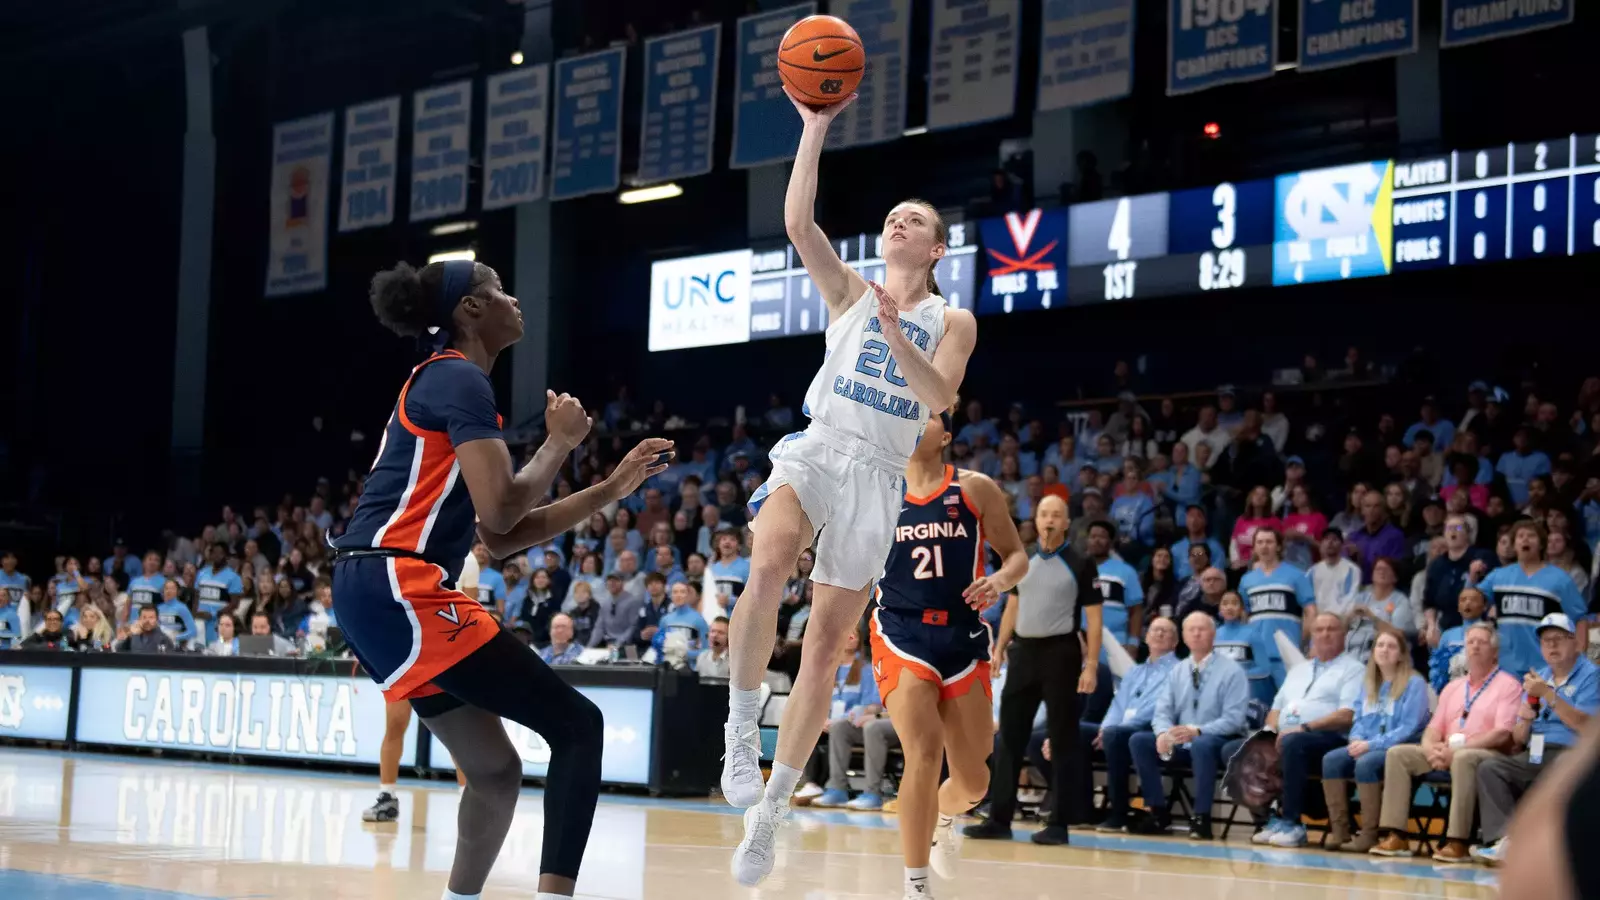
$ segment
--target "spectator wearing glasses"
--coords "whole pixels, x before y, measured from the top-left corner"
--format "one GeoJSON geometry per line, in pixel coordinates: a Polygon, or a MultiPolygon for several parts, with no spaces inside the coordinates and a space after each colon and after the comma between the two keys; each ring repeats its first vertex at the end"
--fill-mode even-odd
{"type": "Polygon", "coordinates": [[[1227,557],[1222,544],[1209,534],[1208,518],[1204,508],[1193,504],[1184,512],[1185,536],[1173,544],[1172,549],[1175,566],[1175,573],[1179,579],[1185,579],[1211,565],[1218,564],[1227,557]],[[1191,557],[1192,547],[1203,546],[1209,549],[1209,559],[1197,569],[1191,557]]]}
{"type": "Polygon", "coordinates": [[[1165,834],[1170,826],[1163,780],[1164,763],[1192,767],[1194,775],[1194,815],[1190,823],[1190,838],[1205,840],[1213,839],[1210,817],[1217,777],[1225,758],[1222,754],[1225,744],[1245,732],[1249,693],[1245,671],[1228,656],[1213,652],[1217,629],[1210,615],[1196,612],[1183,621],[1184,640],[1191,652],[1190,659],[1172,667],[1158,697],[1150,730],[1141,730],[1129,739],[1129,754],[1139,775],[1146,813],[1127,827],[1131,834],[1165,834]]]}
{"type": "Polygon", "coordinates": [[[1471,851],[1475,859],[1493,865],[1501,862],[1506,849],[1504,838],[1515,805],[1556,759],[1577,743],[1577,736],[1600,707],[1600,670],[1581,653],[1574,624],[1565,614],[1553,613],[1541,620],[1538,631],[1545,666],[1523,677],[1523,702],[1511,735],[1518,754],[1490,759],[1479,765],[1477,793],[1484,846],[1471,851]]]}
{"type": "Polygon", "coordinates": [[[1544,526],[1535,520],[1523,520],[1514,526],[1511,537],[1517,560],[1490,573],[1478,585],[1489,598],[1490,608],[1495,611],[1500,637],[1500,660],[1505,669],[1514,673],[1525,673],[1539,667],[1541,659],[1536,629],[1545,616],[1559,611],[1578,624],[1579,644],[1587,644],[1587,625],[1581,621],[1589,611],[1570,576],[1559,568],[1545,563],[1543,558],[1546,547],[1544,526]]]}
{"type": "Polygon", "coordinates": [[[1418,744],[1399,744],[1390,749],[1385,760],[1384,792],[1379,826],[1387,833],[1370,852],[1378,856],[1407,857],[1413,854],[1405,832],[1415,788],[1414,779],[1432,772],[1449,772],[1451,793],[1445,843],[1433,857],[1437,861],[1455,863],[1471,861],[1468,849],[1477,802],[1477,770],[1483,762],[1506,753],[1512,747],[1513,729],[1522,697],[1521,683],[1499,666],[1498,636],[1492,626],[1481,623],[1469,627],[1465,638],[1467,674],[1451,682],[1440,695],[1437,709],[1418,744]]]}
{"type": "MultiPolygon", "coordinates": [[[[1314,617],[1310,657],[1289,671],[1267,715],[1266,726],[1278,732],[1277,744],[1281,756],[1282,792],[1279,802],[1280,814],[1252,837],[1252,843],[1288,848],[1305,846],[1307,832],[1302,822],[1308,773],[1321,771],[1323,756],[1346,744],[1363,675],[1363,664],[1344,653],[1346,631],[1343,621],[1336,615],[1323,613],[1314,617]]],[[[1224,748],[1224,759],[1231,758],[1243,743],[1241,739],[1224,748]]]]}
{"type": "Polygon", "coordinates": [[[1470,583],[1481,581],[1488,573],[1495,561],[1493,551],[1472,545],[1469,523],[1463,515],[1451,515],[1446,518],[1444,530],[1445,552],[1428,564],[1425,573],[1423,611],[1425,622],[1424,636],[1429,646],[1438,646],[1442,633],[1463,623],[1458,608],[1458,599],[1463,587],[1470,583]]]}
{"type": "Polygon", "coordinates": [[[23,640],[20,649],[27,650],[50,650],[57,651],[69,649],[69,636],[64,629],[64,617],[60,611],[52,608],[47,610],[43,618],[43,627],[23,640]]]}
{"type": "MultiPolygon", "coordinates": [[[[1178,643],[1177,627],[1169,618],[1154,618],[1144,636],[1151,653],[1146,662],[1135,666],[1123,676],[1102,723],[1079,722],[1082,758],[1089,759],[1095,749],[1104,751],[1107,764],[1107,789],[1110,813],[1108,818],[1097,826],[1098,831],[1121,832],[1129,823],[1129,801],[1128,778],[1133,768],[1128,744],[1133,736],[1150,728],[1159,701],[1171,671],[1179,663],[1174,651],[1178,643]]],[[[1092,769],[1088,766],[1080,766],[1078,789],[1082,809],[1092,808],[1092,769]]]]}
{"type": "Polygon", "coordinates": [[[1426,681],[1412,669],[1409,648],[1403,635],[1391,628],[1380,629],[1356,697],[1348,745],[1330,751],[1322,758],[1322,784],[1329,813],[1328,848],[1349,852],[1367,853],[1377,842],[1387,749],[1398,744],[1416,742],[1428,720],[1429,695],[1426,681]],[[1350,833],[1349,782],[1354,777],[1360,802],[1361,832],[1353,838],[1350,833]]]}

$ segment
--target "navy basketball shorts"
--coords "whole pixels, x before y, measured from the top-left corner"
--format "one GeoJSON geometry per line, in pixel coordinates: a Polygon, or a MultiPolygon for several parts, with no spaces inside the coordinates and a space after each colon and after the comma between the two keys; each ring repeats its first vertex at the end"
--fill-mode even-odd
{"type": "Polygon", "coordinates": [[[887,697],[905,674],[939,685],[941,700],[950,700],[967,694],[974,683],[981,685],[986,696],[992,700],[992,682],[989,652],[991,637],[988,625],[972,615],[950,616],[947,611],[928,609],[919,613],[905,612],[875,606],[871,614],[870,631],[874,672],[881,696],[887,697]]]}

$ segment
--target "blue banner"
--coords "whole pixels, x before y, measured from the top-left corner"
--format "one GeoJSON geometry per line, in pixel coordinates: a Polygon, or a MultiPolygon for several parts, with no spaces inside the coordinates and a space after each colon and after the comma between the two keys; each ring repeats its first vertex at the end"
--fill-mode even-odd
{"type": "Polygon", "coordinates": [[[396,96],[351,107],[346,110],[343,164],[343,200],[340,211],[339,228],[341,232],[372,226],[388,225],[393,221],[400,107],[400,98],[396,96]]]}
{"type": "Polygon", "coordinates": [[[781,162],[793,158],[800,138],[802,124],[782,86],[777,69],[778,48],[783,35],[795,22],[816,10],[812,2],[739,18],[737,23],[736,74],[730,168],[745,168],[781,162]]]}
{"type": "Polygon", "coordinates": [[[832,0],[829,5],[830,13],[849,22],[861,38],[866,58],[866,66],[856,100],[839,115],[829,129],[826,148],[834,149],[887,142],[904,136],[906,114],[907,65],[909,56],[911,0],[832,0]]]}
{"type": "MultiPolygon", "coordinates": [[[[77,739],[86,743],[210,752],[285,759],[377,764],[385,729],[386,705],[379,687],[368,679],[348,677],[229,674],[159,670],[84,668],[81,673],[77,739]]],[[[400,765],[415,764],[415,720],[408,728],[400,765]]]]}
{"type": "Polygon", "coordinates": [[[1021,6],[1016,0],[934,0],[932,13],[927,128],[933,130],[959,127],[1013,116],[1015,105],[1021,6]]]}
{"type": "Polygon", "coordinates": [[[1414,52],[1417,48],[1418,0],[1367,0],[1363,3],[1344,0],[1300,0],[1300,69],[1304,71],[1347,65],[1414,52]]]}
{"type": "Polygon", "coordinates": [[[650,183],[705,174],[713,169],[717,79],[721,34],[721,23],[646,40],[644,51],[644,92],[638,175],[639,183],[650,183]]]}
{"type": "Polygon", "coordinates": [[[1040,111],[1083,106],[1127,96],[1131,91],[1135,6],[1132,0],[1045,0],[1043,11],[1037,107],[1040,111]]]}
{"type": "Polygon", "coordinates": [[[472,111],[472,81],[464,80],[440,87],[419,91],[414,95],[410,220],[416,222],[459,214],[466,209],[472,111]]]}
{"type": "Polygon", "coordinates": [[[1442,45],[1446,48],[1506,37],[1522,33],[1571,24],[1574,17],[1575,0],[1549,0],[1545,3],[1512,3],[1477,0],[1442,0],[1442,45]]]}
{"type": "Polygon", "coordinates": [[[71,698],[72,669],[68,668],[49,668],[30,666],[0,666],[0,738],[23,738],[50,741],[65,741],[71,698]]]}
{"type": "Polygon", "coordinates": [[[335,123],[332,112],[276,125],[273,131],[273,150],[269,208],[269,258],[264,295],[277,296],[321,290],[327,285],[327,229],[332,177],[331,158],[335,123]]]}
{"type": "Polygon", "coordinates": [[[1167,78],[1169,95],[1189,93],[1228,84],[1268,78],[1274,73],[1277,55],[1277,0],[1170,0],[1169,8],[1167,78]]]}
{"type": "MultiPolygon", "coordinates": [[[[654,693],[650,689],[579,686],[575,689],[595,704],[603,714],[605,729],[600,775],[605,783],[647,785],[650,779],[650,766],[653,731],[654,693]]],[[[507,734],[522,761],[524,777],[544,778],[548,773],[550,749],[544,739],[530,729],[509,720],[503,720],[507,734]]],[[[433,768],[448,772],[453,766],[449,752],[434,735],[430,752],[430,761],[433,768]]]]}
{"type": "Polygon", "coordinates": [[[513,70],[486,78],[485,135],[483,155],[482,209],[489,210],[536,200],[544,196],[550,71],[548,63],[513,70]]]}
{"type": "Polygon", "coordinates": [[[553,169],[551,177],[551,198],[557,200],[616,190],[620,183],[620,143],[626,56],[626,48],[616,48],[558,61],[555,66],[553,169]]]}

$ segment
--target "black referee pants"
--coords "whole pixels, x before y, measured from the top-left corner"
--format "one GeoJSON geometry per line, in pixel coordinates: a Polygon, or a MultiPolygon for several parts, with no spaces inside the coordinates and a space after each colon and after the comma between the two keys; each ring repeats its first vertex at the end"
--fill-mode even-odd
{"type": "Polygon", "coordinates": [[[1067,826],[1068,806],[1079,767],[1085,763],[1078,751],[1078,684],[1082,669],[1082,650],[1076,633],[1042,638],[1014,638],[1007,653],[1007,672],[1001,696],[999,746],[991,787],[991,821],[1009,826],[1015,814],[1018,780],[1039,706],[1043,701],[1047,716],[1047,731],[1052,751],[1052,805],[1047,824],[1067,826]]]}

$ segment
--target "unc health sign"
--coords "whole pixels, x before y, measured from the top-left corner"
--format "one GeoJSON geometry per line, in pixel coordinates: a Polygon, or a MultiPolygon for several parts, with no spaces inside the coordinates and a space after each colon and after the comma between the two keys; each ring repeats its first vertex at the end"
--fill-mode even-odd
{"type": "Polygon", "coordinates": [[[555,86],[551,199],[562,199],[615,190],[620,182],[620,145],[626,48],[619,48],[558,61],[555,67],[555,86]]]}
{"type": "Polygon", "coordinates": [[[1417,0],[1300,0],[1300,70],[1311,70],[1351,64],[1413,52],[1417,49],[1417,0]]]}
{"type": "Polygon", "coordinates": [[[639,182],[648,183],[704,174],[712,171],[717,79],[721,26],[717,24],[647,40],[645,47],[644,96],[638,172],[639,182]]]}
{"type": "Polygon", "coordinates": [[[1169,0],[1167,80],[1169,95],[1188,93],[1228,84],[1267,78],[1275,72],[1277,45],[1277,0],[1169,0]]]}
{"type": "Polygon", "coordinates": [[[331,148],[335,136],[332,112],[276,125],[273,134],[273,162],[269,208],[269,255],[265,295],[274,296],[321,290],[326,286],[328,205],[331,192],[331,148]]]}
{"type": "MultiPolygon", "coordinates": [[[[229,674],[151,670],[86,668],[81,671],[77,739],[84,743],[228,753],[241,755],[376,764],[385,728],[385,703],[378,686],[363,678],[229,674]]],[[[415,760],[414,722],[409,728],[400,764],[411,765],[415,760]]]]}
{"type": "Polygon", "coordinates": [[[1037,106],[1040,111],[1083,106],[1128,95],[1131,91],[1134,17],[1134,0],[1044,0],[1037,106]]]}
{"type": "Polygon", "coordinates": [[[1570,24],[1573,20],[1575,0],[1442,0],[1442,45],[1448,47],[1494,39],[1526,32],[1570,24]]]}
{"type": "Polygon", "coordinates": [[[467,178],[470,148],[472,81],[465,80],[440,87],[419,91],[414,95],[410,221],[422,221],[457,214],[465,210],[467,203],[467,178]]]}
{"type": "Polygon", "coordinates": [[[70,705],[72,672],[71,668],[48,668],[29,666],[0,666],[0,738],[25,738],[50,741],[66,741],[67,724],[70,705]]]}
{"type": "Polygon", "coordinates": [[[814,4],[806,3],[739,18],[737,22],[736,75],[735,81],[733,135],[729,167],[738,168],[759,166],[791,159],[795,154],[803,125],[782,85],[777,69],[777,55],[782,36],[798,20],[815,12],[814,4]]]}
{"type": "Polygon", "coordinates": [[[348,108],[346,112],[339,230],[343,232],[371,226],[388,225],[393,220],[400,105],[400,97],[391,97],[348,108]]]}
{"type": "Polygon", "coordinates": [[[829,129],[826,147],[832,149],[886,142],[903,136],[906,113],[906,89],[912,0],[830,0],[830,13],[849,22],[861,38],[866,57],[866,68],[857,91],[858,99],[840,113],[829,129]]]}
{"type": "MultiPolygon", "coordinates": [[[[600,708],[605,724],[601,777],[603,781],[616,784],[649,784],[653,725],[654,693],[646,689],[577,686],[577,690],[600,708]]],[[[548,773],[551,749],[538,734],[515,722],[503,720],[507,734],[522,761],[524,777],[545,777],[548,773]]],[[[448,749],[433,735],[429,761],[433,768],[447,771],[453,766],[448,749]]]]}
{"type": "Polygon", "coordinates": [[[486,79],[486,104],[482,209],[495,209],[539,199],[543,197],[550,66],[543,64],[497,74],[486,79]]]}
{"type": "Polygon", "coordinates": [[[750,290],[751,250],[732,251],[653,263],[648,343],[648,351],[656,351],[747,342],[750,336],[750,290]]]}
{"type": "Polygon", "coordinates": [[[930,41],[930,73],[928,81],[927,127],[931,130],[957,127],[1009,117],[1013,114],[1017,82],[1017,65],[1022,5],[1016,0],[933,0],[930,41]]]}

